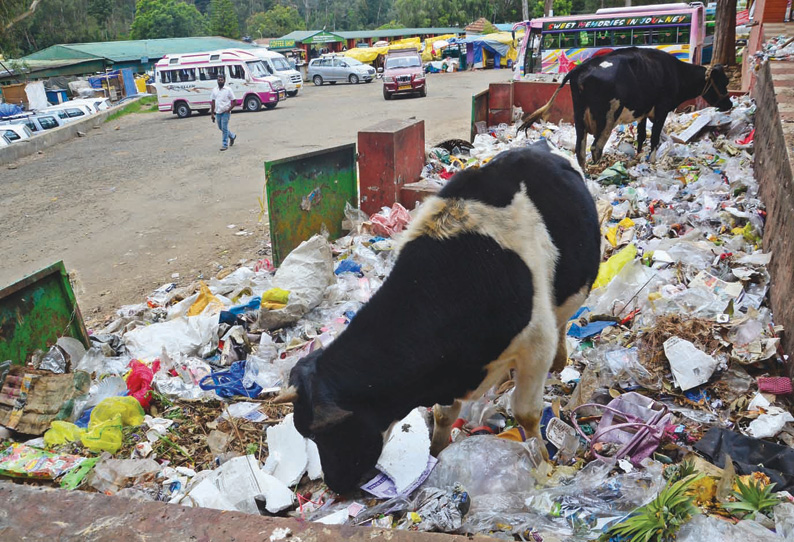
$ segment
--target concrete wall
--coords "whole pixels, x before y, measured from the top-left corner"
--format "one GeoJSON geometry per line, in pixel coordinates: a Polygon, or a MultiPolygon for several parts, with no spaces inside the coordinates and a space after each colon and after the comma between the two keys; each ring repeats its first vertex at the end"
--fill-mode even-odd
{"type": "MultiPolygon", "coordinates": [[[[6,147],[0,148],[0,166],[12,163],[26,156],[32,155],[53,145],[67,141],[77,136],[78,131],[86,133],[94,128],[102,125],[107,117],[119,109],[116,106],[107,110],[102,111],[85,119],[71,122],[61,127],[46,131],[29,139],[13,143],[6,147]]],[[[123,105],[127,105],[133,101],[127,101],[123,105]]]]}
{"type": "Polygon", "coordinates": [[[764,249],[772,253],[772,259],[768,269],[772,279],[770,298],[776,324],[782,324],[785,328],[782,341],[784,350],[789,356],[788,371],[794,377],[794,306],[791,300],[794,295],[794,281],[792,275],[794,268],[794,189],[792,182],[791,155],[789,150],[794,139],[794,127],[789,128],[794,120],[794,94],[790,89],[782,88],[776,97],[774,71],[788,69],[794,75],[794,62],[777,62],[764,64],[758,73],[753,95],[756,101],[757,109],[755,121],[754,162],[755,175],[759,182],[761,199],[765,203],[767,215],[763,241],[764,249]]]}

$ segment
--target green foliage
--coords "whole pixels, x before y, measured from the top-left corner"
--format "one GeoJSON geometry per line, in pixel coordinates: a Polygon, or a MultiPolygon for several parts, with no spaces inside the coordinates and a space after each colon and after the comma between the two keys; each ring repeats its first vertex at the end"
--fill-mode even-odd
{"type": "Polygon", "coordinates": [[[277,5],[267,12],[256,13],[247,19],[246,23],[246,27],[248,34],[255,38],[268,37],[281,37],[293,31],[306,29],[304,21],[296,8],[277,5]]]}
{"type": "MultiPolygon", "coordinates": [[[[158,111],[157,96],[144,96],[124,106],[120,109],[112,113],[106,117],[105,122],[110,122],[128,114],[135,113],[148,113],[158,111]]],[[[161,402],[169,406],[173,406],[165,396],[162,396],[161,402]]]]}
{"type": "Polygon", "coordinates": [[[671,483],[673,483],[690,476],[696,473],[694,461],[690,460],[688,460],[676,465],[672,465],[666,468],[664,472],[664,477],[671,483]]]}
{"type": "Polygon", "coordinates": [[[749,520],[755,518],[758,513],[764,513],[780,503],[780,499],[771,495],[773,489],[776,484],[772,483],[762,487],[761,480],[751,480],[745,485],[741,480],[737,480],[737,485],[740,491],[734,491],[730,494],[737,498],[737,502],[731,502],[723,503],[722,507],[729,510],[734,511],[744,512],[748,514],[749,520]]]}
{"type": "Polygon", "coordinates": [[[399,23],[394,20],[392,20],[378,27],[377,26],[377,30],[383,30],[398,29],[405,28],[405,26],[399,23]]]}
{"type": "Polygon", "coordinates": [[[605,540],[611,537],[617,537],[628,542],[665,542],[674,540],[678,529],[694,514],[698,512],[696,507],[693,503],[693,497],[686,494],[694,481],[698,479],[703,475],[691,475],[676,482],[668,484],[653,501],[635,511],[626,519],[610,528],[601,538],[605,540]]]}
{"type": "Polygon", "coordinates": [[[138,0],[135,18],[131,27],[131,38],[136,39],[149,39],[197,36],[205,34],[206,24],[205,20],[196,7],[179,0],[138,0]]]}
{"type": "MultiPolygon", "coordinates": [[[[554,0],[553,5],[553,10],[554,16],[570,15],[572,11],[572,0],[554,0]]],[[[536,3],[532,4],[532,17],[544,17],[544,0],[538,0],[536,3]]],[[[592,13],[599,8],[595,8],[590,12],[592,13]]]]}
{"type": "Polygon", "coordinates": [[[212,0],[210,6],[210,22],[209,26],[210,34],[220,36],[236,39],[240,38],[240,33],[238,21],[234,7],[231,0],[212,0]]]}

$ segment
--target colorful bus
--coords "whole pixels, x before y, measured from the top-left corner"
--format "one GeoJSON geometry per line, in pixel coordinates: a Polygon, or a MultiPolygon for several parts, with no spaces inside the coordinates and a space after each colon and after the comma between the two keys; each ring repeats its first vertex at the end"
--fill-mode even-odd
{"type": "Polygon", "coordinates": [[[527,75],[535,73],[551,74],[568,72],[588,58],[620,48],[633,46],[658,48],[674,55],[681,60],[693,63],[700,63],[702,46],[705,36],[705,11],[702,3],[679,3],[634,7],[601,9],[594,14],[541,18],[515,24],[514,31],[524,27],[526,31],[520,47],[514,75],[514,80],[520,80],[527,75]]]}

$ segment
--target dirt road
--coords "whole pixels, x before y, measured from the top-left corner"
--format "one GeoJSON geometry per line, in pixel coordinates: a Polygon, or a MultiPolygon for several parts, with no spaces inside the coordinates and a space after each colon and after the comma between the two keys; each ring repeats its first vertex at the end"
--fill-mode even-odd
{"type": "Polygon", "coordinates": [[[120,305],[141,302],[144,295],[165,282],[189,283],[197,278],[209,278],[224,267],[267,254],[266,220],[258,222],[260,210],[257,198],[263,194],[264,161],[356,141],[358,131],[388,118],[415,118],[424,120],[428,144],[451,138],[468,138],[472,96],[492,82],[507,80],[511,72],[499,71],[430,75],[428,97],[383,101],[381,83],[308,86],[300,97],[290,99],[271,111],[232,114],[230,128],[239,135],[235,147],[220,153],[220,133],[207,115],[181,120],[170,114],[150,113],[125,116],[81,137],[59,145],[0,170],[0,288],[62,258],[77,278],[77,298],[86,319],[109,313],[120,305]]]}

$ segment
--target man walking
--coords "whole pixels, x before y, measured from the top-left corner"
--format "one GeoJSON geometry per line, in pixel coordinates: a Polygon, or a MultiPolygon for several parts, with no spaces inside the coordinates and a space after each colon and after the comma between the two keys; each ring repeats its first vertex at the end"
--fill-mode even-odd
{"type": "Polygon", "coordinates": [[[222,71],[217,77],[217,88],[212,91],[211,98],[211,118],[214,123],[217,115],[217,124],[223,135],[221,151],[227,150],[227,144],[233,146],[237,136],[228,129],[228,125],[231,111],[235,103],[235,97],[233,92],[229,87],[225,87],[225,76],[222,71]]]}

